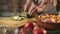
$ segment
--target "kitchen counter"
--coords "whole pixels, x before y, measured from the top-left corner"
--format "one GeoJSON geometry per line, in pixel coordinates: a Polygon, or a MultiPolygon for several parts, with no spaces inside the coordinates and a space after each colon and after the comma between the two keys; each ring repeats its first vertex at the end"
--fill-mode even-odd
{"type": "Polygon", "coordinates": [[[0,17],[0,26],[4,26],[8,27],[15,28],[19,27],[25,24],[26,24],[27,20],[27,19],[20,21],[12,20],[11,17],[0,17]]]}
{"type": "MultiPolygon", "coordinates": [[[[10,28],[11,27],[12,28],[16,28],[24,25],[25,23],[26,25],[27,19],[20,21],[12,20],[11,17],[0,17],[0,25],[2,26],[6,26],[10,28]]],[[[60,30],[55,31],[54,29],[53,31],[47,30],[47,34],[59,34],[60,32],[60,30]]],[[[9,30],[9,32],[10,32],[10,31],[9,30]]],[[[0,31],[0,33],[1,33],[1,32],[0,31]]]]}

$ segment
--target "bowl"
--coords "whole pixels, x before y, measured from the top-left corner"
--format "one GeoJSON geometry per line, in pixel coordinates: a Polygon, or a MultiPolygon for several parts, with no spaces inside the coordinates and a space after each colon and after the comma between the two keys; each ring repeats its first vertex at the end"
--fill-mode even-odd
{"type": "Polygon", "coordinates": [[[51,30],[60,30],[60,23],[51,23],[53,22],[50,23],[46,22],[42,22],[39,18],[35,17],[36,20],[34,21],[39,24],[38,25],[44,28],[51,30]]]}

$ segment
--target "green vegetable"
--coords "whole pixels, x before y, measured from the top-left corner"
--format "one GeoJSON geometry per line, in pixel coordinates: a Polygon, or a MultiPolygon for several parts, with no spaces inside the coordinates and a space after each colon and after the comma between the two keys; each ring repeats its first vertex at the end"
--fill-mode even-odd
{"type": "Polygon", "coordinates": [[[13,20],[20,20],[20,21],[25,19],[27,17],[23,16],[15,16],[14,15],[13,20]]]}
{"type": "Polygon", "coordinates": [[[15,20],[20,20],[21,22],[22,18],[20,17],[17,19],[15,20]]]}
{"type": "Polygon", "coordinates": [[[15,20],[19,18],[19,16],[14,16],[13,19],[15,20]]]}

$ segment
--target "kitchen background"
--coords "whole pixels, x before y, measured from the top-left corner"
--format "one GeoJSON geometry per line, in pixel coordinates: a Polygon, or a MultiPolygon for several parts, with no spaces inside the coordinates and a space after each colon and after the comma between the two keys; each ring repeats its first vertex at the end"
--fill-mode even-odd
{"type": "MultiPolygon", "coordinates": [[[[10,16],[14,15],[14,11],[13,10],[14,6],[13,5],[13,1],[11,0],[0,0],[0,16],[10,16]]],[[[17,9],[17,12],[19,12],[23,11],[23,7],[26,1],[27,0],[17,0],[17,6],[19,6],[15,9],[17,9]]],[[[57,11],[59,11],[60,7],[60,0],[57,0],[58,4],[57,5],[57,11]]]]}

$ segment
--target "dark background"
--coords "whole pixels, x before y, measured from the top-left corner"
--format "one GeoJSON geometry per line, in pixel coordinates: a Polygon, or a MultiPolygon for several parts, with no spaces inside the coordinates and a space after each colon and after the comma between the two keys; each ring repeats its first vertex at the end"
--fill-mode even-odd
{"type": "MultiPolygon", "coordinates": [[[[13,4],[12,0],[0,0],[0,12],[3,12],[1,11],[6,12],[4,11],[9,12],[7,11],[12,12],[14,11],[12,11],[13,9],[13,4]]],[[[25,0],[17,0],[18,2],[17,1],[18,6],[17,11],[23,10],[22,9],[25,2],[25,0]]]]}

